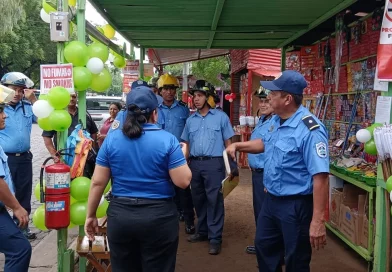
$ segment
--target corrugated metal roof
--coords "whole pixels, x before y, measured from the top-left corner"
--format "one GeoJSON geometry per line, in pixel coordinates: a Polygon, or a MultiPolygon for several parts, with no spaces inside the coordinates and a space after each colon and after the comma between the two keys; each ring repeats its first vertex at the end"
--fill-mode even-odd
{"type": "Polygon", "coordinates": [[[254,70],[265,70],[280,71],[281,69],[281,50],[279,49],[251,49],[253,50],[249,50],[249,54],[248,58],[247,69],[254,70]]]}

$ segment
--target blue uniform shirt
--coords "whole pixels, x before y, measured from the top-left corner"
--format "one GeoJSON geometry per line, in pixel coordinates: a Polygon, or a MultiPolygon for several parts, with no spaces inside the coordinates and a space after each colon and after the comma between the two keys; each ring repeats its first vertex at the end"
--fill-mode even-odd
{"type": "MultiPolygon", "coordinates": [[[[265,116],[262,116],[259,121],[252,133],[251,136],[250,140],[258,139],[262,139],[265,144],[269,141],[270,135],[271,133],[270,128],[270,124],[272,117],[271,117],[263,122],[262,121],[264,117],[265,116]]],[[[250,167],[254,169],[260,169],[264,168],[265,160],[265,155],[264,153],[254,154],[249,153],[248,156],[248,162],[250,167]]]]}
{"type": "Polygon", "coordinates": [[[234,132],[227,114],[222,111],[214,109],[210,109],[206,116],[201,116],[197,111],[187,119],[185,127],[181,137],[184,141],[189,142],[190,148],[190,155],[195,157],[202,156],[210,156],[217,157],[222,156],[225,147],[224,142],[234,136],[234,132]]]}
{"type": "Polygon", "coordinates": [[[270,130],[272,131],[269,142],[265,146],[265,154],[264,185],[269,193],[277,196],[298,195],[307,195],[313,193],[313,175],[320,173],[329,173],[329,162],[327,133],[324,125],[305,108],[301,105],[298,110],[287,120],[281,126],[279,116],[273,116],[270,123],[270,130]],[[312,116],[314,121],[318,123],[320,127],[310,130],[302,119],[307,116],[312,116]]]}
{"type": "Polygon", "coordinates": [[[169,107],[163,104],[164,103],[159,104],[158,119],[157,125],[161,128],[173,134],[179,142],[181,140],[181,136],[185,126],[187,118],[189,117],[189,110],[186,106],[179,102],[180,101],[175,100],[171,106],[169,107]]]}
{"type": "MultiPolygon", "coordinates": [[[[3,178],[6,183],[8,186],[12,194],[14,194],[14,186],[12,180],[12,179],[8,165],[7,160],[8,158],[4,152],[1,146],[0,147],[0,178],[3,178]]],[[[0,200],[0,206],[4,206],[4,205],[0,200]]]]}
{"type": "Polygon", "coordinates": [[[154,199],[159,199],[172,197],[175,195],[174,188],[169,175],[169,170],[173,169],[186,164],[186,161],[181,149],[178,141],[175,136],[163,130],[152,124],[145,124],[143,127],[145,131],[140,138],[134,139],[130,139],[124,135],[120,128],[113,129],[111,133],[107,135],[99,151],[96,161],[97,165],[110,168],[112,177],[112,195],[119,196],[154,199]]]}
{"type": "Polygon", "coordinates": [[[33,113],[31,102],[23,101],[24,107],[20,101],[15,108],[8,105],[4,110],[7,116],[6,121],[5,129],[0,130],[0,145],[6,153],[21,153],[26,152],[30,150],[30,142],[32,126],[32,122],[36,122],[36,118],[33,113]]]}
{"type": "Polygon", "coordinates": [[[158,101],[158,105],[159,104],[163,103],[163,99],[162,96],[161,96],[157,94],[156,95],[158,101]]]}

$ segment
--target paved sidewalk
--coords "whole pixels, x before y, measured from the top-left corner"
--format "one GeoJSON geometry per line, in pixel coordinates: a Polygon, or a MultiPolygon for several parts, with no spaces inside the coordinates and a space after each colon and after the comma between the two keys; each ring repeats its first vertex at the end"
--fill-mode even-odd
{"type": "MultiPolygon", "coordinates": [[[[34,252],[32,257],[35,257],[35,248],[38,247],[41,242],[53,232],[50,231],[41,231],[35,228],[32,222],[32,216],[37,208],[42,205],[34,196],[34,189],[37,183],[39,183],[39,178],[41,165],[46,158],[50,156],[44,144],[43,139],[41,135],[42,131],[37,124],[33,124],[31,139],[31,151],[33,154],[33,192],[31,201],[32,205],[32,209],[29,226],[32,232],[37,233],[37,239],[31,242],[32,247],[34,252]]],[[[53,233],[50,239],[45,242],[46,246],[53,243],[55,257],[52,265],[56,264],[55,263],[57,258],[56,256],[57,252],[56,243],[56,232],[53,233]]],[[[4,268],[4,255],[0,253],[0,272],[2,272],[4,268]]],[[[32,271],[46,271],[44,266],[40,269],[36,268],[30,270],[32,271]]],[[[41,250],[39,251],[44,254],[46,253],[41,250]]],[[[73,231],[77,230],[77,227],[73,231]]],[[[48,266],[47,262],[45,265],[48,266]]]]}

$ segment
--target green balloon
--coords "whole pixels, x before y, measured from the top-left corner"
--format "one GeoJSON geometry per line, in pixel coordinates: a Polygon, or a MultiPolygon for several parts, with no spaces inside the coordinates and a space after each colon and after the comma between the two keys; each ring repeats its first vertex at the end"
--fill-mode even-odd
{"type": "Polygon", "coordinates": [[[40,128],[46,131],[50,131],[53,130],[52,126],[50,122],[49,117],[45,118],[38,118],[37,122],[40,128]]]}
{"type": "Polygon", "coordinates": [[[75,178],[71,183],[71,196],[78,201],[85,201],[88,199],[90,187],[91,185],[91,180],[86,177],[77,177],[79,178],[75,178]]]}
{"type": "Polygon", "coordinates": [[[43,0],[42,3],[42,7],[47,14],[50,14],[50,12],[53,12],[57,10],[51,6],[47,3],[46,4],[46,0],[43,0]]]}
{"type": "Polygon", "coordinates": [[[58,86],[53,88],[49,91],[47,99],[50,104],[53,108],[57,110],[64,109],[69,104],[70,100],[70,95],[67,89],[64,88],[60,86],[58,86]]]}
{"type": "Polygon", "coordinates": [[[40,94],[39,96],[39,100],[47,100],[47,96],[48,98],[47,94],[40,94]]]}
{"type": "Polygon", "coordinates": [[[105,198],[102,204],[98,206],[96,213],[96,217],[99,218],[101,218],[105,216],[109,205],[109,203],[105,198]]]}
{"type": "Polygon", "coordinates": [[[49,230],[46,228],[45,221],[45,204],[44,204],[37,208],[33,215],[33,223],[37,229],[44,231],[45,231],[49,230]]]}
{"type": "MultiPolygon", "coordinates": [[[[35,187],[34,190],[34,195],[38,201],[41,201],[40,194],[40,183],[38,182],[35,187]]],[[[46,183],[44,179],[43,181],[43,190],[45,193],[45,183],[46,183]]]]}
{"type": "Polygon", "coordinates": [[[120,56],[116,56],[114,59],[113,64],[115,67],[120,68],[124,68],[126,66],[126,62],[124,58],[120,56]]]}
{"type": "Polygon", "coordinates": [[[110,88],[110,87],[112,83],[112,78],[110,73],[105,67],[101,73],[97,74],[93,74],[92,77],[91,89],[98,92],[103,92],[110,88]]]}
{"type": "Polygon", "coordinates": [[[77,226],[71,222],[70,223],[68,227],[68,229],[71,229],[77,226]]]}
{"type": "Polygon", "coordinates": [[[85,224],[85,222],[87,214],[87,202],[77,202],[73,204],[72,204],[70,208],[70,219],[73,224],[76,225],[80,226],[85,224]]]}
{"type": "Polygon", "coordinates": [[[89,58],[91,58],[95,57],[99,58],[105,63],[108,59],[109,54],[109,50],[108,47],[99,42],[94,42],[88,46],[88,50],[89,58]]]}
{"type": "Polygon", "coordinates": [[[100,33],[104,35],[104,31],[102,27],[98,26],[96,26],[96,28],[100,33]]]}
{"type": "Polygon", "coordinates": [[[70,198],[70,205],[71,205],[77,202],[76,198],[75,200],[71,195],[70,198]]]}
{"type": "Polygon", "coordinates": [[[49,117],[48,117],[53,130],[58,131],[63,131],[67,130],[70,126],[72,122],[72,120],[70,114],[65,110],[54,110],[50,115],[49,117]]]}
{"type": "Polygon", "coordinates": [[[365,143],[364,150],[367,154],[372,155],[377,155],[377,149],[374,141],[373,139],[365,143]]]}
{"type": "Polygon", "coordinates": [[[104,194],[107,194],[111,188],[111,181],[110,179],[107,185],[104,190],[104,194]]]}
{"type": "Polygon", "coordinates": [[[74,67],[73,70],[73,77],[75,89],[78,91],[83,91],[87,89],[90,85],[92,81],[92,73],[85,67],[74,67]]]}
{"type": "Polygon", "coordinates": [[[389,193],[392,191],[392,176],[388,178],[386,182],[386,188],[389,193]]]}
{"type": "Polygon", "coordinates": [[[379,123],[375,123],[370,126],[366,128],[371,134],[371,135],[373,139],[373,136],[375,128],[380,127],[384,126],[383,125],[379,123]]]}
{"type": "Polygon", "coordinates": [[[87,46],[83,43],[79,41],[72,41],[65,47],[64,52],[64,56],[67,61],[75,66],[85,66],[87,63],[89,58],[88,55],[88,50],[87,46]]]}

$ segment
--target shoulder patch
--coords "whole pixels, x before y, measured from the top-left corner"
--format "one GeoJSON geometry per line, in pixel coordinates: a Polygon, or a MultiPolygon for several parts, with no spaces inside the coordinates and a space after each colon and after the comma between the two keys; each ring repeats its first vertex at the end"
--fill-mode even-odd
{"type": "Polygon", "coordinates": [[[120,124],[121,123],[117,120],[114,120],[112,126],[110,127],[114,130],[118,128],[120,124]]]}
{"type": "Polygon", "coordinates": [[[326,143],[322,142],[320,142],[316,144],[316,149],[317,155],[321,158],[326,158],[327,156],[327,147],[326,143]]]}
{"type": "Polygon", "coordinates": [[[188,107],[188,105],[184,102],[180,100],[179,100],[178,104],[185,107],[188,107]]]}
{"type": "Polygon", "coordinates": [[[320,127],[320,126],[317,122],[313,117],[314,116],[309,115],[308,116],[304,116],[302,119],[302,120],[306,126],[307,126],[310,131],[311,131],[320,127]]]}

